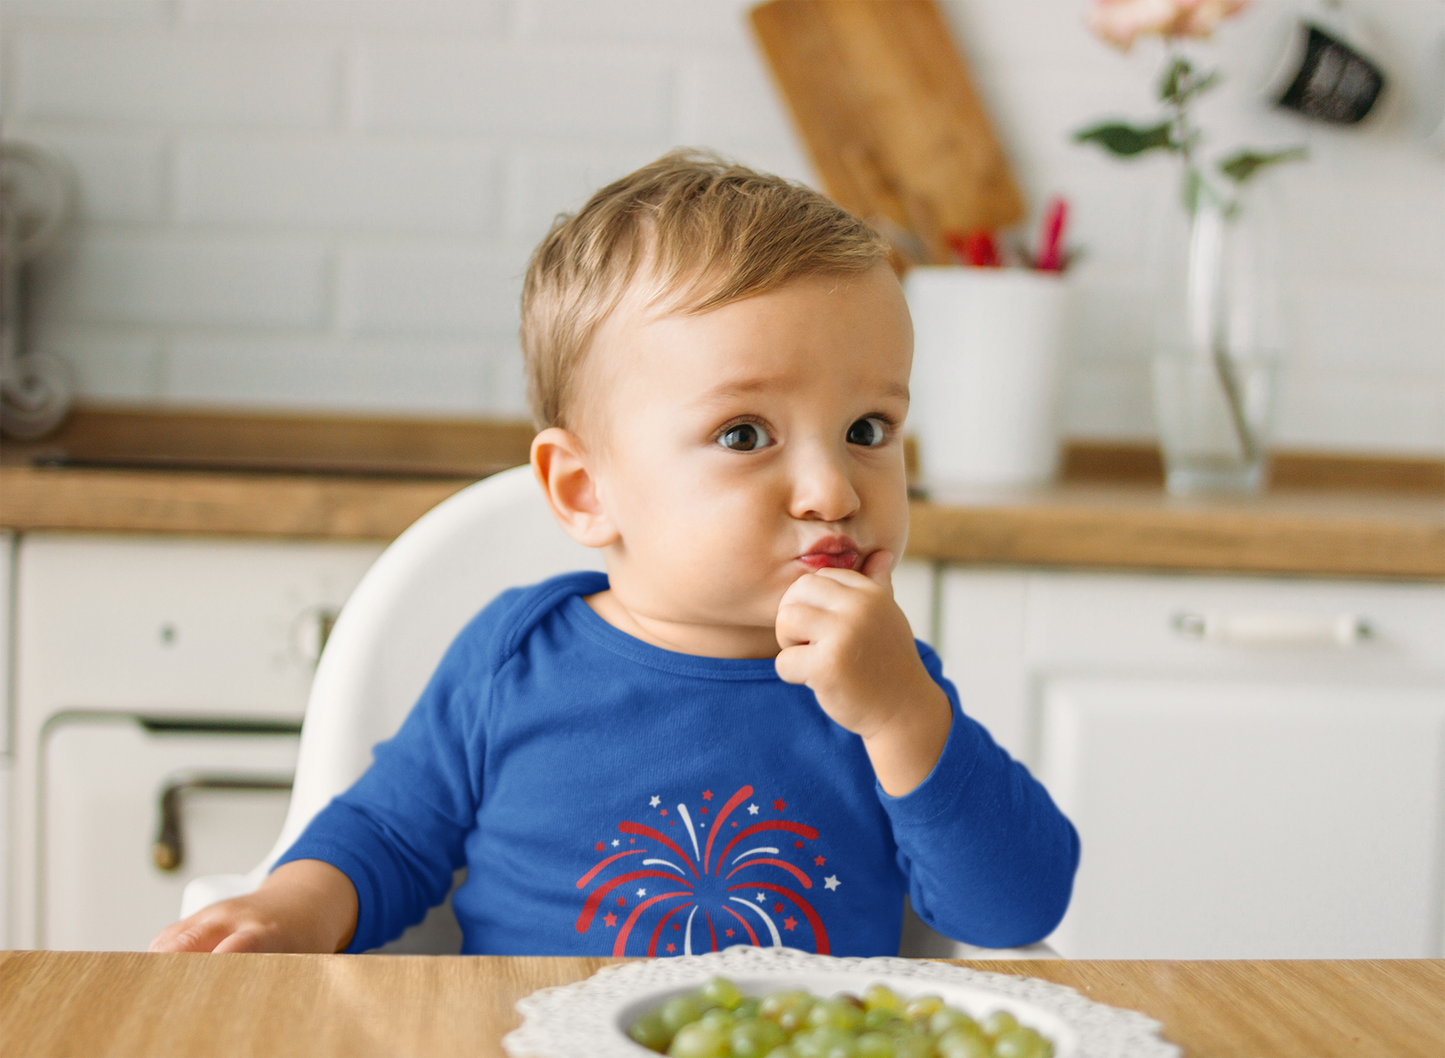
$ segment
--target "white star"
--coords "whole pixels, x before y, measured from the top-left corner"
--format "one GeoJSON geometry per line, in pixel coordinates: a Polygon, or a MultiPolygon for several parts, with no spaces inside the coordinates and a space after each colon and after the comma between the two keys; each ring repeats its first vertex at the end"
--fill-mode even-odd
{"type": "Polygon", "coordinates": [[[660,796],[654,796],[650,799],[649,806],[655,808],[660,805],[660,796]]]}
{"type": "Polygon", "coordinates": [[[766,897],[764,893],[760,892],[756,894],[756,900],[761,903],[765,901],[766,897]]]}
{"type": "Polygon", "coordinates": [[[620,845],[620,840],[615,838],[612,842],[612,847],[616,847],[620,845]]]}
{"type": "Polygon", "coordinates": [[[755,815],[759,812],[759,807],[755,804],[750,804],[748,807],[748,811],[750,815],[755,815]]]}
{"type": "Polygon", "coordinates": [[[824,881],[825,889],[832,891],[839,887],[840,883],[836,875],[826,877],[824,881]]]}
{"type": "Polygon", "coordinates": [[[636,896],[639,898],[645,897],[646,893],[646,888],[639,888],[636,892],[636,896]]]}

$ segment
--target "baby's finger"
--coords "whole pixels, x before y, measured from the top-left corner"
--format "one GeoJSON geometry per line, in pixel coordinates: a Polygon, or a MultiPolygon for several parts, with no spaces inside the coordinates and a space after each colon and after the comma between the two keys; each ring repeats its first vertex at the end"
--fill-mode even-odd
{"type": "Polygon", "coordinates": [[[152,952],[209,952],[233,930],[229,921],[218,916],[206,916],[202,915],[189,918],[171,925],[161,932],[150,944],[148,950],[152,952]]]}
{"type": "Polygon", "coordinates": [[[217,954],[265,951],[265,947],[260,938],[254,931],[242,929],[232,932],[211,950],[217,954]]]}
{"type": "Polygon", "coordinates": [[[886,550],[880,550],[872,553],[864,563],[860,572],[892,595],[891,575],[894,563],[894,557],[892,553],[886,550]]]}
{"type": "Polygon", "coordinates": [[[780,608],[775,624],[775,634],[780,647],[786,648],[814,642],[824,635],[832,619],[830,612],[825,609],[799,602],[785,603],[780,608]]]}
{"type": "Polygon", "coordinates": [[[791,684],[806,684],[812,668],[809,645],[804,644],[784,648],[775,658],[775,668],[780,679],[791,684]]]}

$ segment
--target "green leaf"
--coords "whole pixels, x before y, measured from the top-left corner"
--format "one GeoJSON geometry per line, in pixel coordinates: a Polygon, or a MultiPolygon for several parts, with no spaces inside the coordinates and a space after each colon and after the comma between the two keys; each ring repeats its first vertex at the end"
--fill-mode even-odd
{"type": "Polygon", "coordinates": [[[1138,128],[1120,123],[1105,123],[1075,133],[1074,140],[1079,143],[1094,142],[1117,156],[1126,157],[1133,156],[1152,149],[1177,149],[1171,138],[1171,122],[1165,122],[1148,128],[1138,128]]]}
{"type": "Polygon", "coordinates": [[[1175,101],[1179,95],[1192,72],[1192,66],[1185,58],[1175,58],[1165,71],[1161,79],[1159,89],[1159,97],[1161,101],[1168,102],[1175,101]]]}
{"type": "Polygon", "coordinates": [[[1212,71],[1197,77],[1191,64],[1183,58],[1176,58],[1164,72],[1159,85],[1159,97],[1161,101],[1178,106],[1213,87],[1220,81],[1219,71],[1212,71]]]}
{"type": "Polygon", "coordinates": [[[1273,165],[1302,160],[1308,157],[1307,147],[1293,147],[1269,153],[1261,153],[1245,149],[1220,162],[1218,166],[1219,171],[1239,185],[1246,183],[1260,170],[1273,165]]]}

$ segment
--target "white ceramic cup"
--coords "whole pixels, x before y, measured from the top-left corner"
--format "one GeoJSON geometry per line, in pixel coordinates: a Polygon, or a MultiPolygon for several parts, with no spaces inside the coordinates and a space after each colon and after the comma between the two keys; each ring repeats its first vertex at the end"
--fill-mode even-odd
{"type": "Polygon", "coordinates": [[[950,267],[915,267],[904,276],[904,289],[915,329],[915,353],[910,387],[912,399],[909,423],[917,438],[924,482],[1000,485],[1042,484],[1052,479],[1058,465],[1057,378],[1067,287],[1060,274],[1027,270],[950,267]]]}

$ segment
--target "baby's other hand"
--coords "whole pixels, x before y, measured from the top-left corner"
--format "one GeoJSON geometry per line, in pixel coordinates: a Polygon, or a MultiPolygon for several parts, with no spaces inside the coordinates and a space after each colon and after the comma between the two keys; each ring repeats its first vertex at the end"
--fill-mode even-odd
{"type": "Polygon", "coordinates": [[[255,892],[207,907],[163,930],[149,945],[150,952],[312,952],[333,953],[347,947],[354,933],[358,907],[355,889],[348,877],[334,866],[317,860],[297,860],[277,868],[255,892]]]}

